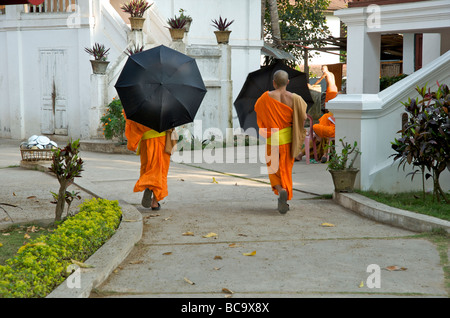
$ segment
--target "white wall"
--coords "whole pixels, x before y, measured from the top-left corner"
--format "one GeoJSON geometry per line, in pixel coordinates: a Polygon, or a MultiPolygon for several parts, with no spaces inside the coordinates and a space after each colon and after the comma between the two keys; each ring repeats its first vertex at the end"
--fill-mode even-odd
{"type": "MultiPolygon", "coordinates": [[[[155,0],[154,5],[165,22],[169,17],[179,16],[179,8],[185,9],[188,15],[192,17],[193,21],[186,40],[187,44],[196,45],[216,46],[215,29],[212,25],[212,19],[217,19],[221,16],[229,20],[234,20],[234,22],[230,27],[231,33],[229,45],[231,46],[231,63],[232,93],[233,91],[232,102],[236,99],[249,73],[260,68],[260,64],[261,48],[264,42],[261,40],[260,21],[260,0],[231,0],[227,1],[215,0],[155,0]]],[[[239,127],[239,122],[233,106],[233,123],[235,127],[239,127]]]]}

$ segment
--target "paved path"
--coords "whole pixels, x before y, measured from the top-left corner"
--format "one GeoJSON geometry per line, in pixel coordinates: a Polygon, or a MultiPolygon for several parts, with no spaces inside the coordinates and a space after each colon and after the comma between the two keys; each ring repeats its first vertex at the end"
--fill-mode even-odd
{"type": "MultiPolygon", "coordinates": [[[[132,155],[109,154],[84,151],[81,156],[85,162],[83,181],[91,186],[92,192],[101,191],[109,199],[122,199],[136,207],[143,215],[144,229],[142,238],[127,257],[90,297],[138,297],[223,298],[230,295],[224,291],[233,291],[232,298],[343,297],[448,297],[438,244],[413,232],[379,223],[360,216],[338,205],[332,199],[320,199],[318,195],[332,193],[331,179],[324,164],[305,165],[305,161],[294,163],[294,198],[290,203],[291,209],[285,216],[276,212],[276,199],[267,183],[267,176],[261,174],[261,163],[207,164],[194,164],[172,163],[169,172],[169,196],[162,203],[162,209],[156,212],[140,207],[141,193],[133,193],[132,188],[138,176],[139,158],[132,155]],[[387,266],[397,266],[405,270],[388,271],[387,266]],[[333,227],[323,227],[322,223],[332,223],[333,227]],[[243,255],[253,252],[253,256],[243,255]]],[[[13,155],[0,158],[0,179],[5,180],[20,175],[26,180],[23,169],[7,166],[18,158],[13,155]]],[[[30,186],[34,184],[39,189],[37,171],[27,171],[30,186]]],[[[1,182],[0,201],[4,201],[8,186],[1,182]]],[[[11,146],[2,145],[3,153],[13,153],[11,146]]]]}

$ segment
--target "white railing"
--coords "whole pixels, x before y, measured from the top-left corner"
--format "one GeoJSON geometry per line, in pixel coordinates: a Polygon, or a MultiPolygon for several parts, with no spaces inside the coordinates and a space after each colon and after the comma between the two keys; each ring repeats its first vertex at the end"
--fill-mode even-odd
{"type": "Polygon", "coordinates": [[[38,5],[24,4],[24,13],[52,13],[71,12],[75,12],[78,5],[78,0],[45,0],[42,4],[38,5]]]}

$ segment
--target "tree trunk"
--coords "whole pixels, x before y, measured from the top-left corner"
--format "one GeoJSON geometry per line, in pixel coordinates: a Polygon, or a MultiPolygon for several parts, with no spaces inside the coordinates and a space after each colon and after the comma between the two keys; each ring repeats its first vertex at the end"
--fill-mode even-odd
{"type": "Polygon", "coordinates": [[[272,35],[274,44],[277,48],[281,47],[281,34],[279,22],[278,7],[277,0],[268,0],[270,13],[272,31],[272,35]]]}
{"type": "Polygon", "coordinates": [[[265,16],[266,4],[267,0],[261,0],[261,39],[264,40],[264,34],[265,16]]]}
{"type": "Polygon", "coordinates": [[[55,221],[61,221],[61,218],[64,210],[65,204],[65,195],[67,187],[67,183],[64,179],[64,181],[61,181],[58,195],[56,208],[55,211],[55,221]]]}

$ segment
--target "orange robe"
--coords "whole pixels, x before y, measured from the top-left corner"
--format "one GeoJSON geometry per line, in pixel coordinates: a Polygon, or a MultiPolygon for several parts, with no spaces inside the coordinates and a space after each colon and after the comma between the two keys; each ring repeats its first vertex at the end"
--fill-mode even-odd
{"type": "Polygon", "coordinates": [[[313,125],[313,129],[314,131],[319,137],[324,138],[334,138],[335,136],[335,126],[333,114],[330,112],[325,114],[319,119],[319,123],[313,125]]]}
{"type": "Polygon", "coordinates": [[[127,148],[132,151],[136,151],[140,145],[140,160],[141,164],[140,173],[140,177],[134,187],[134,192],[142,192],[147,188],[152,191],[154,196],[158,202],[168,195],[167,178],[170,162],[170,156],[165,150],[166,136],[162,136],[148,139],[142,140],[143,134],[151,129],[138,123],[127,119],[126,121],[125,134],[127,141],[127,148]]]}
{"type": "MultiPolygon", "coordinates": [[[[255,111],[257,114],[257,122],[260,129],[260,134],[264,137],[270,138],[273,129],[281,129],[292,126],[293,122],[293,109],[269,96],[268,92],[265,92],[257,101],[255,105],[255,111]]],[[[274,162],[274,159],[267,163],[269,174],[269,179],[273,190],[276,195],[279,195],[278,191],[275,189],[275,185],[279,185],[287,191],[288,195],[288,200],[292,199],[293,193],[292,170],[295,159],[292,155],[291,150],[291,143],[275,146],[267,144],[266,149],[266,159],[269,160],[272,154],[272,147],[278,147],[279,156],[278,163],[278,169],[275,173],[272,166],[274,162]]]]}
{"type": "Polygon", "coordinates": [[[337,96],[338,92],[336,89],[332,88],[327,88],[326,92],[325,101],[326,102],[330,101],[329,100],[333,99],[337,96]]]}

